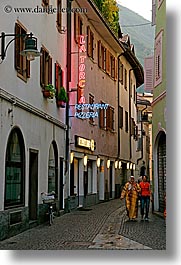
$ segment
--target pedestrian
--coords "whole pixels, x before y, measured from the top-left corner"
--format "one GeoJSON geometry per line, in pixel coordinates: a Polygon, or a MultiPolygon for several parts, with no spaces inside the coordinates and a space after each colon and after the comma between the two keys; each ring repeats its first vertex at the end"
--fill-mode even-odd
{"type": "Polygon", "coordinates": [[[142,178],[142,180],[139,185],[140,185],[141,190],[140,195],[141,193],[141,215],[142,219],[141,219],[143,222],[144,213],[145,211],[145,221],[148,221],[149,208],[150,204],[150,197],[151,193],[150,188],[150,184],[147,179],[147,177],[145,174],[142,178]]]}
{"type": "Polygon", "coordinates": [[[122,200],[124,197],[126,201],[126,205],[127,215],[129,218],[129,220],[136,221],[136,219],[138,215],[138,195],[140,191],[140,187],[139,184],[136,183],[135,180],[134,176],[131,176],[130,179],[131,180],[127,182],[123,188],[122,192],[121,193],[120,199],[122,200]]]}

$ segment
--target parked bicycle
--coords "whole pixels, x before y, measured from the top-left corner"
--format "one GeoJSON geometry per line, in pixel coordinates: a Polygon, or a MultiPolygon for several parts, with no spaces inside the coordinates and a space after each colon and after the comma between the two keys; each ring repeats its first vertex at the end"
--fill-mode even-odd
{"type": "Polygon", "coordinates": [[[56,195],[54,191],[50,192],[52,193],[48,193],[42,192],[41,195],[43,203],[48,205],[48,209],[49,221],[49,225],[52,225],[53,223],[54,214],[54,210],[56,207],[56,202],[55,204],[56,196],[56,195]]]}

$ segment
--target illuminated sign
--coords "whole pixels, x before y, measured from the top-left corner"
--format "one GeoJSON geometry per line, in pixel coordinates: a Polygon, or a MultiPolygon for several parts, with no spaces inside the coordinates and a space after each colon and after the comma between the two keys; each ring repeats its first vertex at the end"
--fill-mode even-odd
{"type": "Polygon", "coordinates": [[[87,138],[80,137],[76,135],[75,136],[75,146],[79,147],[83,147],[92,151],[94,151],[95,144],[93,143],[95,143],[93,139],[89,140],[91,139],[85,139],[87,138]]]}
{"type": "Polygon", "coordinates": [[[80,104],[84,104],[85,102],[84,90],[86,81],[85,67],[86,49],[86,44],[85,37],[84,35],[80,35],[79,38],[79,54],[78,73],[78,103],[80,104]]]}
{"type": "Polygon", "coordinates": [[[99,114],[98,116],[98,109],[107,109],[109,105],[110,104],[99,103],[95,103],[93,104],[76,104],[75,107],[76,113],[75,111],[75,116],[76,118],[85,119],[94,118],[98,118],[99,114]],[[89,110],[89,112],[85,112],[82,110],[89,110]]]}

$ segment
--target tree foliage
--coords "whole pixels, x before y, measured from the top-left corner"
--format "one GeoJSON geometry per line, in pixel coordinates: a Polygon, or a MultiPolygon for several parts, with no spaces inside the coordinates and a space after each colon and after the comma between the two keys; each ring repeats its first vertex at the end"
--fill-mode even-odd
{"type": "Polygon", "coordinates": [[[116,0],[94,0],[95,3],[103,15],[104,17],[107,21],[110,26],[110,27],[118,36],[119,24],[119,9],[116,3],[116,0]]]}

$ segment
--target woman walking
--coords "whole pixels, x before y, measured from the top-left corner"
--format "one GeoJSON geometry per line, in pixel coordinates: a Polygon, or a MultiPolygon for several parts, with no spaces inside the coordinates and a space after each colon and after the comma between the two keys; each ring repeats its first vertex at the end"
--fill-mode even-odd
{"type": "Polygon", "coordinates": [[[130,179],[130,181],[126,183],[121,193],[121,198],[120,196],[121,201],[124,197],[126,200],[126,206],[127,214],[129,218],[129,220],[136,221],[136,219],[138,215],[138,195],[140,191],[141,190],[139,185],[135,182],[134,176],[131,176],[130,179]]]}

